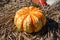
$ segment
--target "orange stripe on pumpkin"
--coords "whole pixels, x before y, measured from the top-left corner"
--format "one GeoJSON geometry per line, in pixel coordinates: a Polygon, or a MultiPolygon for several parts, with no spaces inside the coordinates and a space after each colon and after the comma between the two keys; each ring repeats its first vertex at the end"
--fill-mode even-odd
{"type": "Polygon", "coordinates": [[[41,17],[41,15],[37,13],[38,14],[33,13],[32,15],[33,15],[40,19],[41,17]]]}
{"type": "Polygon", "coordinates": [[[36,27],[35,28],[36,23],[32,15],[33,14],[30,15],[31,19],[32,27],[33,33],[35,31],[36,27]]]}
{"type": "Polygon", "coordinates": [[[24,27],[23,25],[24,21],[28,15],[29,14],[26,14],[23,19],[22,22],[22,31],[24,27]]]}
{"type": "Polygon", "coordinates": [[[22,16],[22,15],[26,15],[27,14],[24,10],[24,12],[22,11],[18,11],[20,12],[16,12],[16,17],[17,15],[16,20],[17,22],[18,18],[22,16]]]}

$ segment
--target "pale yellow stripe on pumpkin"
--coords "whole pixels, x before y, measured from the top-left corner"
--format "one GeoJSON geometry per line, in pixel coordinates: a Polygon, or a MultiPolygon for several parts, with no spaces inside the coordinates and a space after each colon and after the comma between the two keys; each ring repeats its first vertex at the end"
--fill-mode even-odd
{"type": "Polygon", "coordinates": [[[39,18],[42,22],[43,27],[44,26],[46,22],[46,18],[45,14],[44,16],[42,12],[38,11],[36,13],[36,11],[32,14],[39,18]],[[42,17],[43,17],[43,18],[42,19],[42,17]],[[45,20],[44,21],[44,19],[45,19],[45,20]]]}
{"type": "Polygon", "coordinates": [[[16,27],[19,29],[21,29],[22,32],[23,28],[23,22],[26,17],[28,14],[24,15],[22,15],[22,16],[18,18],[16,27]]]}
{"type": "Polygon", "coordinates": [[[18,18],[22,16],[22,15],[26,15],[27,13],[26,9],[27,11],[27,7],[24,9],[21,9],[17,11],[15,17],[17,18],[13,19],[16,21],[13,22],[16,22],[18,18]],[[24,10],[24,12],[22,11],[24,10]]]}
{"type": "Polygon", "coordinates": [[[23,19],[22,22],[22,30],[24,27],[23,25],[24,21],[28,15],[29,14],[26,14],[23,19]]]}
{"type": "Polygon", "coordinates": [[[42,23],[40,19],[33,15],[32,15],[34,27],[35,27],[35,32],[36,32],[42,28],[42,23]],[[35,22],[35,23],[34,24],[34,22],[35,22]]]}
{"type": "Polygon", "coordinates": [[[32,14],[39,18],[41,18],[43,14],[42,11],[38,10],[38,8],[34,8],[36,9],[32,9],[34,10],[30,13],[32,14]]]}
{"type": "Polygon", "coordinates": [[[16,13],[14,20],[15,25],[17,21],[20,16],[17,14],[16,13]]]}
{"type": "Polygon", "coordinates": [[[46,21],[46,17],[43,16],[46,16],[44,15],[43,14],[43,13],[39,11],[36,12],[36,11],[32,14],[41,20],[42,22],[41,21],[42,25],[45,25],[46,21]],[[45,17],[43,18],[41,17],[45,17]],[[44,21],[44,19],[45,19],[45,20],[44,21]]]}
{"type": "Polygon", "coordinates": [[[30,33],[32,32],[31,20],[30,15],[28,15],[24,21],[23,23],[24,29],[24,31],[26,31],[30,33]]]}
{"type": "Polygon", "coordinates": [[[18,18],[18,15],[16,13],[14,20],[14,21],[15,26],[18,18]]]}
{"type": "Polygon", "coordinates": [[[24,15],[22,16],[17,19],[16,26],[19,30],[20,29],[21,32],[22,30],[22,21],[24,17],[24,15]]]}
{"type": "Polygon", "coordinates": [[[20,14],[22,13],[20,11],[16,12],[16,14],[14,20],[15,25],[17,21],[19,17],[20,17],[24,14],[20,14]]]}

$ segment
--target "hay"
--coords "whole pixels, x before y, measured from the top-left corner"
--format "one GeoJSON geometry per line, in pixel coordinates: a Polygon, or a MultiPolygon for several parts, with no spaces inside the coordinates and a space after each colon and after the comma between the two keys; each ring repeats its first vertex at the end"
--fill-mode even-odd
{"type": "Polygon", "coordinates": [[[60,5],[55,5],[48,8],[42,9],[40,9],[45,11],[43,12],[45,12],[47,17],[47,21],[46,25],[42,28],[42,30],[36,33],[31,33],[31,34],[24,32],[17,32],[13,21],[14,21],[14,18],[15,12],[23,6],[29,6],[31,1],[29,0],[8,0],[10,1],[6,0],[4,1],[2,0],[0,3],[1,7],[0,5],[0,40],[60,40],[60,5]]]}

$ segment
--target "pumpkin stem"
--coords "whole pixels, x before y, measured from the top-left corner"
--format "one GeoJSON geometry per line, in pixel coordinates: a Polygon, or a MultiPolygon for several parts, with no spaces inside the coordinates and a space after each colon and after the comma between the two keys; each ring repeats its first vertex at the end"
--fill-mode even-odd
{"type": "Polygon", "coordinates": [[[31,2],[31,6],[39,7],[39,5],[33,2],[31,2]]]}

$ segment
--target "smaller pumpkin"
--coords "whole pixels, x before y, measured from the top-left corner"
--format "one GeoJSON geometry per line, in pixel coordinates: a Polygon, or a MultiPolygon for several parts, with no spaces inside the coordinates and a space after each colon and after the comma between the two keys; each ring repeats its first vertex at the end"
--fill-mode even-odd
{"type": "Polygon", "coordinates": [[[42,6],[46,6],[47,5],[46,0],[32,0],[34,3],[39,4],[42,6]]]}
{"type": "Polygon", "coordinates": [[[44,13],[43,15],[43,13],[40,9],[33,6],[29,6],[31,7],[23,7],[17,11],[14,19],[14,23],[19,30],[22,31],[29,32],[27,33],[38,32],[40,29],[41,31],[41,28],[45,25],[46,21],[46,17],[44,13]]]}

